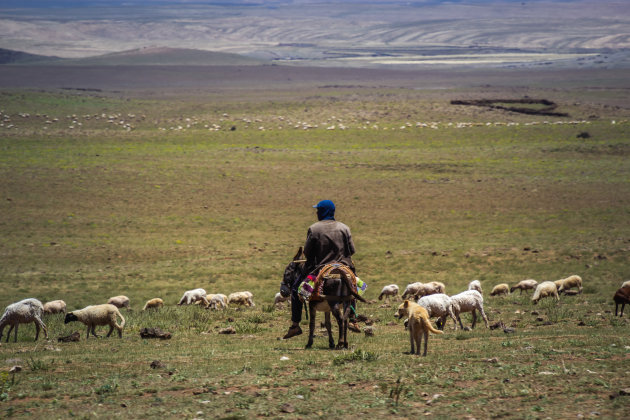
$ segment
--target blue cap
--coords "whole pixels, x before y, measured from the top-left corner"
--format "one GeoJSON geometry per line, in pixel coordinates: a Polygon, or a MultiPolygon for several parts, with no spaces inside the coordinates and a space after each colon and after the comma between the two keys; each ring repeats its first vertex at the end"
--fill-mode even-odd
{"type": "Polygon", "coordinates": [[[330,200],[323,200],[321,201],[315,205],[313,205],[313,208],[326,208],[330,209],[335,210],[335,206],[333,202],[330,200]]]}
{"type": "Polygon", "coordinates": [[[317,204],[312,207],[317,208],[317,212],[318,220],[334,220],[335,208],[334,203],[330,200],[322,200],[317,204]]]}

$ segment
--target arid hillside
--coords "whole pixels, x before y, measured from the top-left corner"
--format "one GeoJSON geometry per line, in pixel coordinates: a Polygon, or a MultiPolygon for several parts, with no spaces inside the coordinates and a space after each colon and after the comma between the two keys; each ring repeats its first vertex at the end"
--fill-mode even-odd
{"type": "Polygon", "coordinates": [[[362,66],[458,65],[462,64],[519,66],[533,64],[615,65],[621,59],[614,54],[630,47],[630,17],[623,2],[581,0],[564,2],[550,1],[519,2],[503,1],[449,2],[295,2],[253,3],[246,5],[159,2],[159,6],[136,3],[115,7],[4,8],[0,7],[0,47],[36,54],[70,57],[85,57],[154,46],[226,52],[296,64],[362,66]]]}

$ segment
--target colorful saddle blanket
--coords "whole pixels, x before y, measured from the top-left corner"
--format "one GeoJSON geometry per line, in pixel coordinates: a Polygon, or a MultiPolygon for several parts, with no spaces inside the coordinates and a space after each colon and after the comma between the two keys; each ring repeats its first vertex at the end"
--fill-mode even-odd
{"type": "Polygon", "coordinates": [[[367,288],[367,284],[357,277],[348,266],[337,263],[325,265],[316,276],[312,274],[308,275],[304,281],[300,285],[298,289],[298,295],[303,302],[307,302],[311,300],[316,301],[320,301],[324,299],[323,288],[325,278],[339,278],[343,276],[347,278],[356,293],[362,296],[367,288]]]}

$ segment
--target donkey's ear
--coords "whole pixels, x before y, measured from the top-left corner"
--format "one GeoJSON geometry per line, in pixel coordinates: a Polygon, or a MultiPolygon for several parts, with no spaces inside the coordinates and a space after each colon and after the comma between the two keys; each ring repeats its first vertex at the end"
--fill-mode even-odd
{"type": "Polygon", "coordinates": [[[295,260],[299,260],[303,259],[303,248],[304,247],[300,246],[296,254],[293,259],[295,262],[295,260]]]}

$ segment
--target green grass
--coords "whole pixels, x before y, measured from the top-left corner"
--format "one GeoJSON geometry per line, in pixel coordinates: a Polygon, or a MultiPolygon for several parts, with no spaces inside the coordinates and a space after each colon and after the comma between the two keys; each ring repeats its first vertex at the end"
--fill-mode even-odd
{"type": "MultiPolygon", "coordinates": [[[[106,301],[111,295],[126,294],[131,300],[123,338],[86,339],[83,324],[64,324],[61,315],[46,316],[51,341],[33,343],[34,326],[21,326],[17,343],[1,344],[0,356],[6,371],[17,363],[24,371],[0,376],[0,409],[5,416],[150,417],[384,418],[394,416],[556,418],[583,416],[624,417],[629,397],[609,397],[627,386],[625,369],[629,345],[626,318],[613,318],[612,294],[627,277],[630,200],[630,126],[622,108],[601,108],[599,118],[576,124],[545,123],[543,118],[490,111],[482,114],[445,105],[454,93],[357,90],[313,95],[311,91],[269,92],[270,101],[258,92],[253,98],[204,102],[192,97],[169,101],[39,92],[4,92],[3,112],[16,127],[0,129],[0,212],[0,303],[4,305],[29,297],[66,300],[70,310],[106,301]],[[305,351],[306,335],[279,342],[289,324],[289,311],[270,307],[285,267],[314,221],[312,205],[324,197],[336,201],[337,218],[350,226],[357,249],[355,260],[360,277],[368,282],[370,304],[360,304],[358,311],[374,321],[374,338],[350,332],[348,351],[331,351],[319,326],[312,351],[305,351]],[[396,307],[374,300],[385,284],[442,281],[450,295],[465,289],[470,280],[479,279],[487,292],[497,283],[513,284],[523,279],[553,280],[577,273],[584,279],[584,294],[530,304],[530,294],[484,298],[490,324],[501,321],[517,330],[510,334],[477,326],[473,332],[453,331],[450,321],[443,336],[430,336],[428,357],[409,356],[409,336],[393,316],[396,307]],[[254,292],[256,307],[214,311],[175,305],[185,290],[201,287],[211,293],[254,292]],[[141,339],[139,330],[155,326],[174,334],[172,340],[141,339]],[[159,311],[141,312],[145,300],[161,296],[167,305],[159,311]],[[55,338],[80,331],[80,343],[58,343],[55,338]],[[415,127],[418,121],[437,123],[438,129],[415,127]],[[233,326],[237,334],[218,334],[219,329],[233,326]],[[585,130],[592,135],[587,140],[575,137],[585,130]],[[303,130],[303,121],[319,127],[303,130]],[[132,122],[128,132],[119,120],[132,122]],[[203,126],[217,123],[218,132],[203,126]],[[155,359],[162,367],[150,368],[155,359]]],[[[571,114],[589,116],[596,100],[606,103],[609,92],[595,93],[574,87],[556,92],[558,99],[588,97],[589,103],[571,106],[571,114]]]]}

